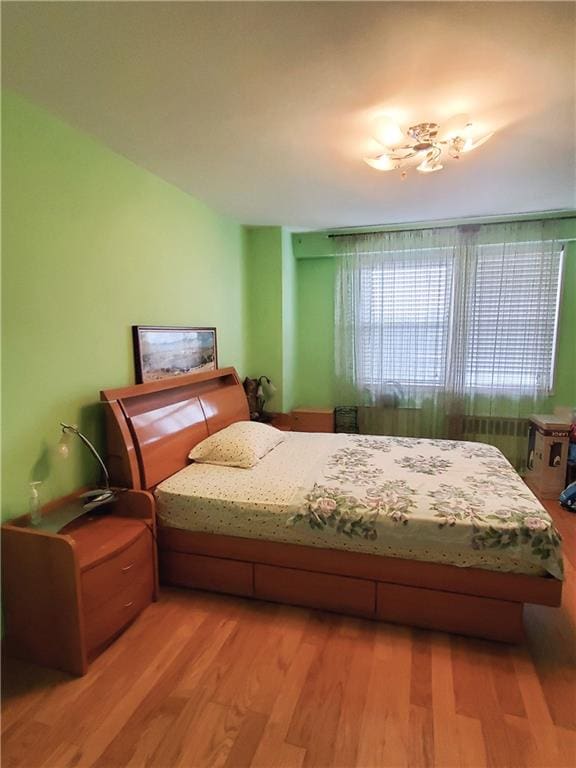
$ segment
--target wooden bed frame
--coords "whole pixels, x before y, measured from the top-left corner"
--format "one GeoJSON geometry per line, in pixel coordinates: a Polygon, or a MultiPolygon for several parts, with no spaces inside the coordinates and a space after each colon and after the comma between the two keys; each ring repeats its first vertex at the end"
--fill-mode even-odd
{"type": "MultiPolygon", "coordinates": [[[[190,532],[159,525],[158,534],[160,577],[162,583],[239,595],[509,642],[517,642],[523,639],[523,603],[559,606],[563,584],[555,578],[512,574],[373,555],[222,535],[190,532]]],[[[232,367],[101,392],[107,415],[108,465],[114,485],[149,490],[188,464],[188,453],[196,443],[234,422],[250,418],[246,398],[237,373],[232,367]]]]}

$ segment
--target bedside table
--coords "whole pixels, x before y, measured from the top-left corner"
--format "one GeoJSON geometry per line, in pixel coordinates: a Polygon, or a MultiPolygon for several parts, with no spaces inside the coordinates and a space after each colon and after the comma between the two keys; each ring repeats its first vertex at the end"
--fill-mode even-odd
{"type": "Polygon", "coordinates": [[[104,514],[85,513],[56,532],[49,532],[51,519],[58,519],[81,509],[77,494],[47,505],[42,512],[41,527],[30,527],[29,515],[2,525],[2,560],[3,604],[5,615],[5,646],[8,654],[43,665],[82,675],[87,671],[89,662],[107,647],[157,596],[157,565],[155,539],[155,503],[152,495],[144,491],[120,491],[117,501],[110,505],[104,514]]]}
{"type": "Polygon", "coordinates": [[[273,414],[270,422],[268,423],[272,426],[280,430],[285,431],[292,431],[293,427],[291,414],[283,413],[277,413],[273,414]]]}
{"type": "Polygon", "coordinates": [[[332,433],[334,432],[334,409],[308,408],[296,408],[292,412],[293,431],[332,433]]]}

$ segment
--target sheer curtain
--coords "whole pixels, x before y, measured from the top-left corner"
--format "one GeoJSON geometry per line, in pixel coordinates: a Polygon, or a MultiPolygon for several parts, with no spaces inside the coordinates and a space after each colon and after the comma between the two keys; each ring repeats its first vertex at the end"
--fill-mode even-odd
{"type": "Polygon", "coordinates": [[[340,236],[333,239],[337,256],[335,356],[338,404],[359,406],[360,431],[396,435],[477,439],[498,444],[519,469],[525,456],[524,425],[516,430],[513,422],[541,409],[553,385],[554,354],[563,247],[556,239],[554,222],[519,223],[340,236]],[[491,439],[491,431],[511,437],[504,442],[491,439]]]}

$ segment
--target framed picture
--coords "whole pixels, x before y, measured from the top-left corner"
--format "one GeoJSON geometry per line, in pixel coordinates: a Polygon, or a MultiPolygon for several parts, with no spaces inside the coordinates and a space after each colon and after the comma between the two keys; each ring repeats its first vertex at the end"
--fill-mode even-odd
{"type": "Polygon", "coordinates": [[[154,381],[168,377],[178,376],[197,372],[215,370],[218,366],[217,355],[216,328],[133,326],[133,335],[136,381],[138,383],[154,381]]]}

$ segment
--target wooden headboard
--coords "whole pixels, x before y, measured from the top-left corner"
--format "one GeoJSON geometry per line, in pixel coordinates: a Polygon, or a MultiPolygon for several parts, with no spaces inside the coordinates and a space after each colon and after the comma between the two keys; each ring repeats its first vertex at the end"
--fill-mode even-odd
{"type": "Polygon", "coordinates": [[[234,422],[250,419],[247,399],[235,368],[225,368],[208,372],[164,379],[160,381],[101,391],[101,400],[105,402],[107,437],[107,464],[113,485],[137,489],[150,489],[188,464],[188,453],[197,443],[234,422]]]}

